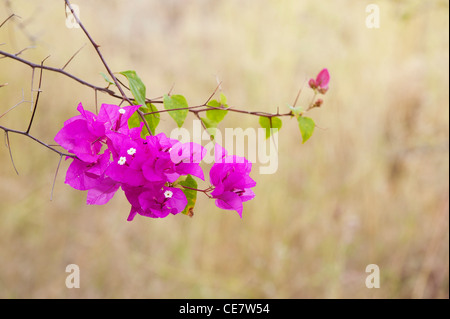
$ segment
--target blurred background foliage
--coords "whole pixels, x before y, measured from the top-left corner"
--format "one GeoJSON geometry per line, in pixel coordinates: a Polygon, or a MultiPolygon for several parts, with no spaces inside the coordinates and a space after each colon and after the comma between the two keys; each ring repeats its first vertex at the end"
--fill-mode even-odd
{"type": "MultiPolygon", "coordinates": [[[[200,196],[193,219],[183,215],[157,220],[140,217],[127,223],[129,204],[120,191],[110,203],[101,207],[85,205],[85,194],[64,185],[64,173],[70,162],[62,162],[52,202],[49,197],[59,156],[24,137],[10,135],[12,150],[20,176],[16,175],[3,142],[0,151],[0,298],[448,298],[449,284],[449,14],[448,1],[376,1],[380,8],[380,29],[368,29],[365,24],[367,1],[181,0],[122,0],[102,1],[72,0],[79,6],[81,19],[100,47],[113,72],[135,69],[144,82],[150,99],[167,93],[175,82],[174,93],[185,95],[191,105],[203,103],[220,80],[230,105],[250,110],[286,111],[304,81],[325,67],[330,70],[331,83],[322,108],[313,110],[311,115],[320,127],[304,146],[295,120],[284,119],[279,136],[279,168],[275,175],[258,175],[257,165],[252,175],[257,182],[256,199],[244,205],[244,217],[241,221],[237,213],[218,210],[212,201],[200,196]],[[65,267],[74,262],[81,270],[81,289],[67,289],[65,267]],[[381,275],[381,289],[366,289],[367,264],[378,264],[381,275]]],[[[0,2],[0,22],[14,12],[22,18],[13,18],[0,29],[0,50],[15,53],[32,45],[19,56],[37,63],[49,55],[46,66],[62,67],[75,51],[88,42],[81,30],[66,28],[63,0],[11,0],[0,2]]],[[[58,74],[44,72],[39,108],[31,133],[50,144],[66,118],[74,116],[79,102],[92,111],[95,107],[94,91],[58,74]]],[[[0,59],[0,84],[9,83],[0,89],[0,114],[24,98],[30,100],[31,68],[9,59],[0,59]]],[[[99,86],[106,85],[99,72],[105,72],[92,47],[88,43],[65,70],[99,86]]],[[[1,125],[24,130],[31,114],[29,103],[23,103],[0,120],[1,125]]],[[[258,127],[258,118],[229,114],[220,127],[258,127]]],[[[175,125],[166,113],[157,131],[169,132],[175,125]]],[[[117,101],[99,92],[99,103],[117,101]]],[[[305,89],[299,104],[310,102],[305,89]]],[[[195,117],[188,116],[187,127],[195,117]]]]}

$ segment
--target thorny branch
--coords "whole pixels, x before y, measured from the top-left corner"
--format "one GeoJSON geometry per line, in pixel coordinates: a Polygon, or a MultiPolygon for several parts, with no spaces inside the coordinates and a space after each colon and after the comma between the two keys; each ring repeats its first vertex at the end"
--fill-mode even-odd
{"type": "MultiPolygon", "coordinates": [[[[81,22],[79,18],[75,13],[69,1],[65,0],[66,5],[70,10],[76,21],[87,37],[93,46],[97,53],[105,68],[115,84],[119,91],[121,95],[123,100],[125,100],[130,104],[132,104],[131,100],[127,96],[118,82],[114,74],[107,63],[99,49],[100,45],[95,42],[87,30],[81,22]]],[[[138,110],[137,111],[145,125],[149,133],[151,131],[142,111],[138,110]]]]}
{"type": "MultiPolygon", "coordinates": [[[[0,129],[4,131],[6,143],[14,169],[17,171],[13,158],[9,136],[9,133],[22,135],[31,139],[58,154],[60,157],[56,171],[52,188],[51,196],[52,198],[54,186],[62,158],[65,157],[77,158],[75,155],[66,153],[58,150],[56,145],[47,144],[36,137],[31,135],[30,132],[34,119],[38,105],[42,82],[43,70],[60,74],[94,90],[95,94],[95,104],[97,108],[97,93],[101,92],[120,100],[120,104],[127,101],[130,105],[135,103],[134,98],[128,97],[123,88],[130,90],[114,74],[105,59],[100,50],[100,45],[96,43],[88,31],[77,16],[68,0],[64,0],[65,6],[68,7],[76,21],[94,48],[98,56],[120,94],[109,88],[110,84],[106,87],[101,87],[88,82],[77,76],[65,71],[66,67],[83,48],[86,44],[76,51],[66,63],[60,68],[43,65],[46,58],[39,64],[30,61],[18,56],[32,46],[13,54],[0,50],[0,59],[4,58],[8,58],[29,66],[32,70],[31,89],[33,93],[33,87],[34,73],[36,69],[40,70],[39,81],[39,86],[33,108],[32,113],[27,129],[23,131],[13,129],[0,125],[0,129]]],[[[210,110],[226,110],[232,112],[256,116],[267,117],[270,121],[274,117],[294,117],[293,111],[286,113],[280,114],[278,108],[276,113],[271,113],[259,111],[248,111],[234,107],[214,107],[207,105],[217,92],[221,85],[220,82],[214,91],[203,104],[189,107],[186,109],[200,119],[200,113],[210,110]]],[[[165,109],[147,113],[138,110],[139,115],[150,133],[151,131],[145,117],[147,115],[179,110],[183,109],[165,109]]],[[[163,103],[163,97],[159,97],[154,99],[145,98],[146,103],[152,103],[159,104],[163,103]]],[[[32,100],[28,101],[22,100],[0,116],[0,118],[19,105],[24,102],[30,102],[33,106],[33,95],[32,93],[32,100]]],[[[6,22],[15,17],[21,18],[13,13],[6,18],[0,25],[0,28],[4,26],[6,22]]],[[[295,106],[301,91],[300,89],[293,106],[295,106]]],[[[0,84],[0,89],[8,84],[0,84]]],[[[315,106],[312,103],[307,110],[315,106]]],[[[168,94],[171,94],[172,88],[168,94]]]]}

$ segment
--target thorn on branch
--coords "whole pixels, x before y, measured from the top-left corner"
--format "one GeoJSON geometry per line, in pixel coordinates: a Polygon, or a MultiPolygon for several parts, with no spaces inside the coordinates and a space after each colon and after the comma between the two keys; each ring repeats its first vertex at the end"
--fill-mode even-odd
{"type": "Polygon", "coordinates": [[[203,104],[206,105],[207,105],[217,92],[221,86],[222,82],[219,82],[217,86],[213,92],[209,97],[205,103],[203,104]]]}
{"type": "Polygon", "coordinates": [[[86,42],[82,47],[78,49],[66,63],[61,69],[62,70],[64,70],[67,66],[74,58],[87,44],[86,42]]]}
{"type": "Polygon", "coordinates": [[[299,90],[295,99],[294,104],[293,102],[293,107],[296,107],[296,105],[300,96],[301,92],[305,85],[306,81],[306,79],[305,79],[303,84],[299,90]]]}
{"type": "Polygon", "coordinates": [[[27,47],[26,47],[15,54],[14,54],[16,57],[23,53],[25,51],[29,49],[32,49],[36,47],[34,46],[29,46],[27,47]]]}
{"type": "Polygon", "coordinates": [[[17,17],[21,19],[21,17],[15,14],[12,14],[7,18],[0,24],[0,28],[9,20],[14,17],[17,17]]]}
{"type": "Polygon", "coordinates": [[[8,131],[5,130],[5,143],[9,151],[11,161],[14,169],[17,175],[19,175],[18,171],[15,165],[11,149],[10,141],[9,138],[8,131]]]}
{"type": "Polygon", "coordinates": [[[173,83],[168,93],[166,94],[169,96],[170,96],[175,86],[175,83],[173,83]]]}
{"type": "Polygon", "coordinates": [[[52,201],[53,198],[54,188],[56,181],[56,180],[59,170],[63,155],[60,154],[60,156],[59,160],[55,174],[53,181],[50,197],[50,201],[52,201]]]}
{"type": "Polygon", "coordinates": [[[43,64],[50,56],[50,55],[41,61],[41,65],[39,82],[37,94],[34,106],[32,115],[30,120],[29,125],[27,129],[26,134],[28,134],[31,128],[33,122],[37,107],[39,99],[40,93],[42,92],[41,88],[42,80],[43,69],[42,68],[43,64]]]}

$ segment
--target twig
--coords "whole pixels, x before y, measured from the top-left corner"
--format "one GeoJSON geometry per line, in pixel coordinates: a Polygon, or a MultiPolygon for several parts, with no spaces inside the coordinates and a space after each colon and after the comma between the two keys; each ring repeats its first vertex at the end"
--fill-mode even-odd
{"type": "MultiPolygon", "coordinates": [[[[30,120],[29,125],[26,132],[28,134],[31,128],[33,122],[37,107],[41,91],[42,77],[42,69],[41,67],[40,73],[40,77],[39,82],[38,91],[35,102],[32,115],[30,120]]],[[[41,62],[41,66],[43,66],[43,64],[45,61],[49,56],[48,56],[43,60],[41,62]]]]}
{"type": "Polygon", "coordinates": [[[16,56],[7,52],[0,50],[0,54],[7,57],[25,64],[29,66],[33,69],[41,69],[50,71],[62,74],[80,83],[81,84],[96,90],[99,91],[106,93],[112,96],[114,96],[115,92],[106,88],[96,86],[85,81],[61,69],[47,66],[40,65],[16,56]]]}
{"type": "Polygon", "coordinates": [[[7,133],[9,132],[21,135],[23,135],[29,138],[42,145],[56,153],[62,156],[70,157],[73,158],[77,158],[75,155],[62,152],[51,146],[50,145],[43,142],[37,138],[24,131],[21,131],[13,129],[8,128],[1,125],[0,124],[0,129],[1,129],[7,133]]]}
{"type": "Polygon", "coordinates": [[[15,54],[15,56],[19,56],[21,54],[25,51],[29,49],[32,49],[36,47],[34,46],[29,46],[27,47],[26,47],[15,54]]]}
{"type": "Polygon", "coordinates": [[[3,113],[0,117],[1,118],[7,114],[12,110],[14,109],[21,104],[24,103],[28,102],[29,103],[33,103],[30,101],[26,101],[24,96],[24,92],[22,88],[22,100],[3,113]]]}
{"type": "Polygon", "coordinates": [[[300,88],[293,104],[293,107],[296,107],[296,105],[300,96],[301,93],[303,89],[306,82],[306,79],[305,79],[303,84],[301,88],[300,88]]]}
{"type": "Polygon", "coordinates": [[[119,90],[120,94],[122,95],[123,99],[127,100],[130,104],[132,104],[128,97],[126,95],[121,87],[118,82],[114,74],[106,62],[102,54],[99,49],[100,46],[95,42],[87,30],[82,23],[79,18],[75,13],[69,1],[65,0],[66,5],[67,5],[76,21],[87,37],[93,46],[108,73],[119,90]]]}
{"type": "Polygon", "coordinates": [[[56,181],[56,180],[59,170],[62,159],[63,156],[61,154],[59,160],[57,167],[53,181],[50,197],[50,201],[52,201],[53,197],[54,188],[56,181]]]}
{"type": "Polygon", "coordinates": [[[15,165],[11,149],[9,138],[8,131],[5,131],[5,141],[9,151],[11,161],[15,171],[17,175],[19,175],[18,171],[15,165]]]}
{"type": "Polygon", "coordinates": [[[87,44],[85,43],[83,46],[78,49],[66,63],[61,69],[62,70],[64,70],[67,66],[74,58],[87,44]]]}
{"type": "Polygon", "coordinates": [[[0,28],[10,19],[14,17],[16,17],[20,18],[19,16],[15,14],[12,14],[7,18],[0,24],[0,28]]]}
{"type": "Polygon", "coordinates": [[[207,193],[211,191],[215,188],[211,186],[206,189],[203,190],[199,189],[193,188],[179,184],[182,187],[186,189],[194,190],[195,191],[204,193],[204,194],[210,198],[212,198],[212,196],[207,193]]]}
{"type": "Polygon", "coordinates": [[[218,90],[221,86],[222,82],[219,82],[217,86],[213,92],[209,97],[204,104],[205,105],[207,105],[209,102],[217,92],[218,90]]]}

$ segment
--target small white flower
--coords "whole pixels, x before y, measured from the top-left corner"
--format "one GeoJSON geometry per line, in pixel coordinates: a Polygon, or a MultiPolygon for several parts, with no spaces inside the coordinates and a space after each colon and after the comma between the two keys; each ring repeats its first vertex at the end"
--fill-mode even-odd
{"type": "Polygon", "coordinates": [[[124,165],[126,162],[126,157],[120,157],[119,161],[118,162],[119,165],[124,165]]]}
{"type": "Polygon", "coordinates": [[[119,108],[119,113],[123,115],[124,114],[126,113],[125,109],[121,108],[120,110],[119,108]]]}
{"type": "Polygon", "coordinates": [[[173,194],[171,191],[168,190],[164,192],[165,199],[166,198],[172,198],[173,194]]]}
{"type": "Polygon", "coordinates": [[[136,149],[135,148],[131,148],[127,150],[127,154],[131,156],[135,154],[136,153],[136,149]]]}

